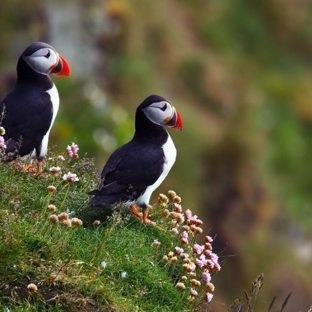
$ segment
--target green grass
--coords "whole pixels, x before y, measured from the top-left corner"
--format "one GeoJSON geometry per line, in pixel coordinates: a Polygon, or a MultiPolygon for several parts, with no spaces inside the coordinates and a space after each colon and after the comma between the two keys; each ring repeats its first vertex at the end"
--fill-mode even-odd
{"type": "MultiPolygon", "coordinates": [[[[210,307],[202,300],[208,286],[200,278],[202,270],[196,267],[196,278],[203,283],[197,288],[199,295],[194,300],[190,300],[191,275],[181,267],[186,262],[179,255],[177,262],[164,260],[165,255],[169,256],[176,246],[182,247],[190,256],[190,260],[195,262],[196,255],[191,248],[200,238],[193,230],[189,230],[189,244],[181,246],[179,235],[174,235],[171,230],[176,227],[182,234],[188,221],[180,221],[179,225],[173,224],[177,209],[173,202],[173,197],[166,203],[160,200],[150,211],[154,224],[143,224],[129,212],[129,208],[122,206],[116,207],[108,213],[102,209],[91,209],[88,205],[88,191],[94,188],[98,178],[93,161],[88,159],[70,160],[60,161],[56,155],[48,159],[45,172],[38,176],[23,172],[20,163],[0,164],[0,312],[73,311],[151,311],[210,311],[210,307]],[[83,226],[67,227],[62,222],[52,223],[50,219],[52,214],[59,214],[66,211],[70,214],[70,220],[77,216],[83,220],[83,226]],[[63,181],[62,176],[69,171],[76,173],[79,178],[78,182],[70,183],[63,181]],[[186,290],[182,291],[176,288],[177,282],[181,282],[183,275],[187,276],[186,290]],[[48,169],[54,166],[60,166],[63,171],[57,176],[53,176],[48,169]],[[32,292],[26,287],[32,282],[38,287],[37,291],[32,292]],[[58,207],[54,213],[48,210],[49,203],[58,207]],[[56,186],[56,192],[48,192],[49,185],[56,186]],[[103,222],[98,226],[92,225],[93,221],[99,219],[103,222]],[[157,239],[161,244],[156,248],[151,244],[157,239]],[[165,213],[166,208],[175,212],[165,213]]],[[[263,282],[262,274],[253,283],[251,289],[245,292],[228,307],[228,311],[237,311],[244,307],[250,312],[254,311],[255,303],[263,282]]],[[[283,307],[287,304],[289,296],[284,300],[283,307]]],[[[209,269],[209,273],[214,273],[214,269],[209,269]]]]}
{"type": "Polygon", "coordinates": [[[48,160],[45,173],[39,177],[22,172],[17,163],[0,165],[0,188],[1,192],[0,207],[0,304],[4,312],[6,307],[13,311],[97,311],[190,311],[191,305],[187,299],[187,294],[183,294],[174,287],[179,273],[172,265],[165,265],[162,259],[164,254],[174,247],[176,237],[159,227],[142,224],[123,208],[98,227],[90,225],[95,212],[89,213],[87,191],[93,188],[97,179],[93,162],[86,159],[61,162],[55,158],[48,160]],[[58,213],[65,211],[73,212],[82,218],[88,226],[68,228],[61,224],[52,224],[48,219],[52,213],[47,210],[48,203],[56,205],[58,213]],[[62,166],[62,174],[69,171],[77,173],[80,181],[69,185],[59,177],[53,177],[47,169],[55,165],[62,166]],[[35,283],[38,287],[38,292],[32,293],[27,290],[28,283],[35,283]],[[157,238],[162,244],[157,250],[150,245],[157,238]],[[47,188],[50,184],[57,187],[56,193],[49,193],[47,188]],[[100,265],[103,261],[108,265],[104,268],[100,265]]]}

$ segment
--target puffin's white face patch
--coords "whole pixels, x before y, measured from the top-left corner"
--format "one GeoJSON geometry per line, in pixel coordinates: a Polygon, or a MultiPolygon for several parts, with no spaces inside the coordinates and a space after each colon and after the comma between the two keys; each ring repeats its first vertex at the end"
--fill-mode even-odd
{"type": "Polygon", "coordinates": [[[171,119],[174,113],[174,109],[168,102],[164,101],[159,101],[161,102],[156,102],[143,109],[143,111],[148,119],[154,123],[156,124],[163,125],[169,119],[171,119]]]}
{"type": "Polygon", "coordinates": [[[59,58],[58,53],[53,50],[49,48],[43,48],[34,52],[32,55],[23,57],[27,64],[35,71],[41,74],[49,74],[53,68],[58,64],[59,58]]]}

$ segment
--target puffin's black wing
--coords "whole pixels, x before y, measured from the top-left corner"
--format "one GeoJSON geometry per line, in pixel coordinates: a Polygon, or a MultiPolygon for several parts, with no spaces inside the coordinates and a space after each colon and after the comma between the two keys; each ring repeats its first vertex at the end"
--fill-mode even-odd
{"type": "Polygon", "coordinates": [[[137,199],[146,189],[148,185],[152,185],[159,177],[163,169],[164,157],[164,153],[161,147],[150,144],[141,144],[131,141],[113,153],[104,167],[101,176],[101,182],[98,190],[92,191],[90,194],[94,195],[90,202],[91,205],[96,206],[107,206],[113,203],[137,199]]]}
{"type": "Polygon", "coordinates": [[[53,114],[53,106],[49,94],[44,91],[28,87],[27,88],[21,87],[17,87],[4,99],[0,105],[0,112],[4,111],[4,117],[1,125],[6,129],[5,139],[8,143],[7,152],[12,152],[21,143],[19,150],[19,155],[22,156],[26,155],[36,149],[38,154],[43,137],[44,137],[50,127],[53,114]]]}

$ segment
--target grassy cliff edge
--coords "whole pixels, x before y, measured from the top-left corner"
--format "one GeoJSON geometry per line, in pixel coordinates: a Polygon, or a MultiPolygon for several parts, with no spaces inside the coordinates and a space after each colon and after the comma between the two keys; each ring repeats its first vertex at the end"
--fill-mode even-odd
{"type": "MultiPolygon", "coordinates": [[[[0,189],[1,193],[0,206],[0,306],[7,311],[87,311],[189,311],[202,305],[203,301],[176,287],[179,278],[187,273],[173,254],[175,246],[179,245],[181,236],[171,230],[180,226],[164,212],[165,208],[174,207],[175,203],[166,200],[152,209],[152,217],[156,224],[143,224],[129,213],[127,209],[120,207],[107,219],[101,215],[102,210],[94,211],[89,210],[87,192],[93,188],[97,180],[95,167],[93,161],[86,159],[69,159],[63,156],[52,156],[47,161],[45,172],[40,177],[23,172],[18,162],[0,165],[0,189]],[[68,182],[64,176],[70,172],[75,173],[80,181],[68,182]]],[[[187,283],[192,287],[190,275],[189,282],[184,281],[187,289],[187,283]]],[[[195,244],[195,235],[189,239],[195,244]]]]}

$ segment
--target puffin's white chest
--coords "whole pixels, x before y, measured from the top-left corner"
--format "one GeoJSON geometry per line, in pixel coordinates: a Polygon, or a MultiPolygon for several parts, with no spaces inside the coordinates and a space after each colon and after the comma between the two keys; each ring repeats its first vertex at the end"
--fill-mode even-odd
{"type": "Polygon", "coordinates": [[[170,136],[169,135],[167,141],[162,147],[162,148],[164,152],[164,162],[162,174],[158,178],[153,185],[148,186],[145,192],[137,199],[137,203],[140,205],[144,204],[148,205],[149,203],[150,198],[152,194],[159,186],[164,180],[175,162],[177,152],[173,142],[170,136]]]}
{"type": "Polygon", "coordinates": [[[172,167],[175,162],[177,153],[175,146],[170,136],[168,136],[168,140],[167,141],[163,146],[162,148],[164,152],[164,156],[165,160],[162,174],[161,175],[157,181],[156,180],[155,184],[158,183],[155,189],[160,185],[168,174],[172,167]]]}
{"type": "Polygon", "coordinates": [[[49,94],[51,102],[52,102],[52,110],[53,114],[50,126],[46,134],[43,139],[41,144],[40,157],[44,157],[46,155],[48,146],[49,134],[52,127],[54,123],[59,107],[59,95],[57,89],[54,84],[53,84],[52,88],[46,91],[49,94]]]}
{"type": "Polygon", "coordinates": [[[56,117],[59,107],[59,96],[58,91],[55,85],[53,84],[52,88],[46,91],[50,96],[51,101],[53,106],[53,115],[51,123],[49,130],[50,132],[51,127],[52,127],[56,117]]]}

